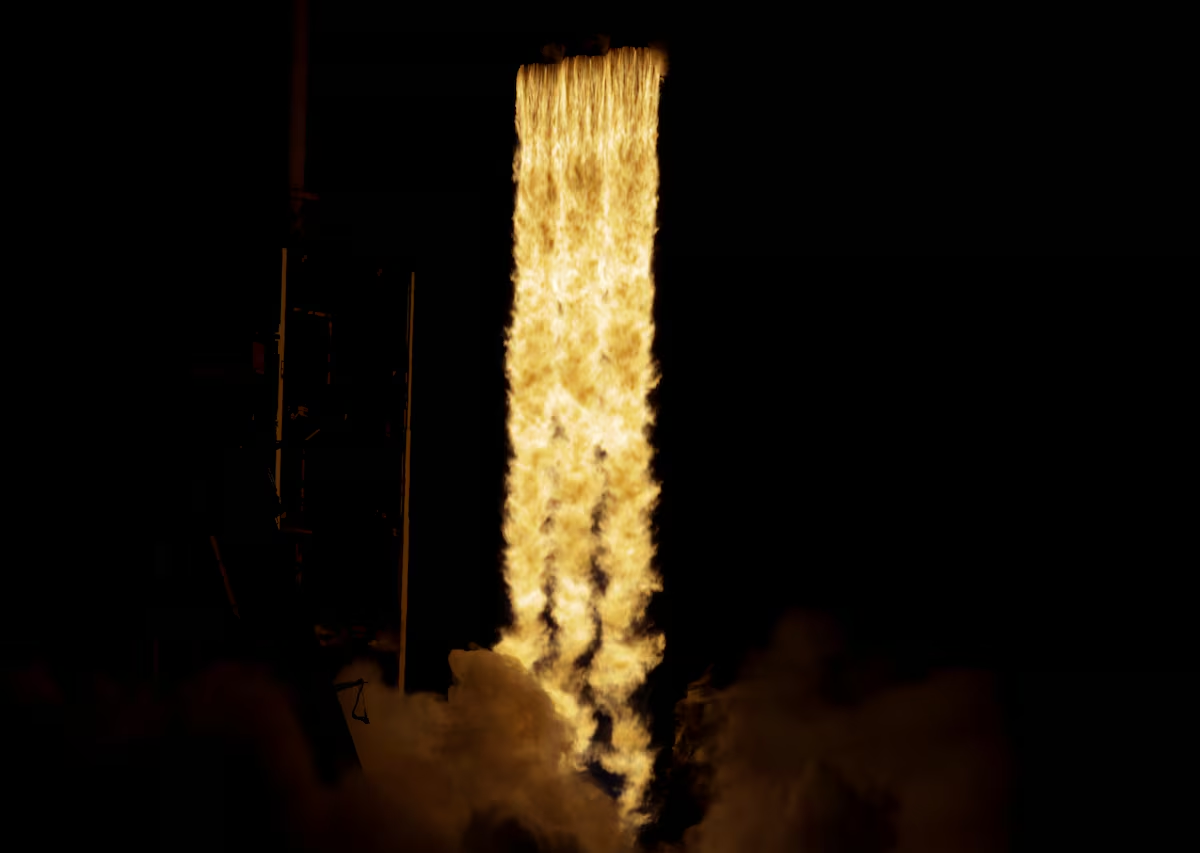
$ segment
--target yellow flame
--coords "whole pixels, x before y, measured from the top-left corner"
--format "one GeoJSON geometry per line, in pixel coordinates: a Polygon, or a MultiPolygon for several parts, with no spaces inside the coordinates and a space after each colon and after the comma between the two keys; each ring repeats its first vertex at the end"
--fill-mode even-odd
{"type": "Polygon", "coordinates": [[[654,417],[647,396],[658,380],[651,352],[653,288],[651,265],[658,189],[657,120],[662,56],[647,49],[620,49],[601,57],[575,57],[554,65],[523,66],[516,80],[516,117],[520,146],[513,168],[517,189],[514,218],[515,306],[507,343],[512,458],[507,483],[505,572],[515,620],[496,648],[533,670],[574,733],[574,758],[579,768],[592,759],[626,779],[619,804],[626,827],[645,822],[640,806],[653,769],[649,732],[629,704],[631,695],[662,658],[664,638],[637,630],[652,592],[662,588],[653,567],[650,517],[660,489],[651,476],[649,430],[654,417]],[[611,748],[593,749],[597,709],[613,719],[611,748]],[[542,618],[548,607],[554,629],[542,618]]]}

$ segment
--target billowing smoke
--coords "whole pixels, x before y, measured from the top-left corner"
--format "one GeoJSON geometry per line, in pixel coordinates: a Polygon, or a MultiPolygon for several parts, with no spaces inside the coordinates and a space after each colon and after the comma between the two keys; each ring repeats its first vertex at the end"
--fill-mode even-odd
{"type": "MultiPolygon", "coordinates": [[[[750,658],[738,682],[721,692],[698,682],[680,704],[680,727],[674,749],[677,769],[690,768],[705,817],[683,835],[683,853],[720,853],[792,851],[819,853],[946,853],[968,850],[978,853],[1006,850],[1006,747],[991,677],[979,671],[949,670],[909,678],[894,674],[887,662],[852,652],[838,623],[816,614],[793,614],[781,621],[771,648],[750,658]]],[[[408,803],[403,813],[458,850],[508,849],[519,838],[531,850],[621,850],[616,808],[586,777],[569,770],[570,733],[539,686],[517,663],[486,651],[452,652],[450,661],[456,682],[447,699],[432,695],[402,697],[377,688],[370,694],[372,725],[351,724],[366,775],[382,802],[408,803]]],[[[360,667],[342,674],[343,679],[376,677],[360,667]]]]}
{"type": "MultiPolygon", "coordinates": [[[[613,851],[629,849],[615,801],[572,765],[570,725],[556,715],[551,699],[519,663],[487,650],[451,652],[454,683],[447,696],[389,691],[370,664],[356,664],[339,676],[342,681],[365,678],[369,726],[349,719],[355,690],[341,694],[363,769],[330,788],[318,780],[308,745],[286,692],[263,672],[234,665],[211,669],[162,702],[146,692],[123,696],[112,684],[61,685],[36,668],[18,672],[8,683],[24,712],[22,745],[12,765],[26,782],[16,812],[35,820],[38,808],[66,808],[73,818],[39,820],[50,842],[74,828],[92,839],[152,834],[172,849],[212,849],[235,838],[248,849],[391,851],[613,851]],[[158,821],[146,824],[145,809],[158,810],[158,821]]],[[[994,853],[1005,849],[1005,749],[990,677],[974,671],[943,671],[912,680],[850,655],[836,625],[818,616],[792,616],[781,623],[773,647],[750,661],[736,684],[719,692],[697,683],[680,704],[681,726],[673,748],[677,770],[690,769],[704,817],[680,841],[682,853],[813,851],[817,853],[994,853]]]]}
{"type": "MultiPolygon", "coordinates": [[[[621,849],[617,804],[586,776],[570,768],[572,733],[556,713],[549,697],[517,662],[485,650],[451,652],[450,663],[455,682],[447,697],[375,689],[368,693],[370,725],[354,723],[352,730],[365,776],[375,790],[373,795],[389,803],[403,804],[409,820],[424,825],[426,835],[444,840],[447,849],[480,850],[518,849],[596,853],[621,849]]],[[[378,685],[378,673],[358,664],[339,676],[343,681],[363,678],[378,685]]],[[[355,700],[350,690],[344,695],[348,710],[355,700]]]]}
{"type": "MultiPolygon", "coordinates": [[[[689,769],[705,815],[682,838],[682,853],[798,852],[803,853],[998,853],[1006,848],[1006,747],[991,677],[982,672],[949,670],[912,677],[896,676],[885,661],[852,652],[838,623],[816,614],[793,614],[781,621],[771,648],[752,657],[733,686],[719,692],[698,683],[680,704],[680,727],[674,748],[677,769],[689,769]]],[[[401,694],[379,688],[377,674],[359,666],[342,673],[342,681],[362,677],[375,683],[369,693],[371,725],[351,724],[366,779],[387,819],[422,827],[422,837],[442,839],[443,849],[486,850],[510,849],[604,851],[624,849],[616,805],[585,776],[570,769],[571,732],[539,685],[516,661],[485,651],[455,652],[449,658],[455,681],[448,697],[401,694]]],[[[354,698],[350,690],[342,695],[348,716],[354,698]]]]}
{"type": "Polygon", "coordinates": [[[944,671],[909,680],[889,675],[885,663],[851,656],[839,627],[828,618],[794,613],[780,623],[773,647],[749,663],[741,679],[725,692],[693,690],[681,705],[681,729],[677,753],[693,753],[692,763],[702,768],[697,793],[707,806],[703,820],[684,835],[686,853],[809,851],[816,853],[957,853],[1005,851],[1006,753],[991,677],[975,671],[944,671]]]}
{"type": "Polygon", "coordinates": [[[344,778],[335,788],[319,784],[304,737],[282,690],[260,674],[240,668],[216,669],[199,679],[184,692],[182,720],[194,738],[249,745],[256,792],[251,801],[268,826],[279,827],[278,840],[290,850],[425,851],[432,853],[531,851],[551,853],[610,853],[622,848],[617,805],[587,777],[569,768],[571,733],[555,713],[550,698],[516,662],[485,650],[451,652],[450,661],[455,681],[447,696],[403,693],[385,688],[375,664],[355,664],[341,674],[340,680],[366,679],[365,701],[369,725],[353,720],[349,711],[357,699],[353,690],[342,693],[363,771],[344,778]]]}
{"type": "Polygon", "coordinates": [[[62,681],[37,664],[8,672],[3,685],[16,710],[11,731],[20,739],[8,765],[18,791],[6,801],[11,825],[28,822],[49,847],[124,841],[176,850],[246,849],[250,850],[373,851],[607,853],[620,847],[617,804],[587,778],[566,767],[571,738],[547,696],[518,665],[490,651],[452,652],[455,681],[448,696],[403,694],[385,689],[371,665],[356,666],[345,677],[366,677],[370,725],[350,721],[363,767],[332,786],[322,783],[289,693],[263,669],[233,664],[214,666],[170,693],[158,697],[145,688],[132,694],[101,676],[62,681]]]}

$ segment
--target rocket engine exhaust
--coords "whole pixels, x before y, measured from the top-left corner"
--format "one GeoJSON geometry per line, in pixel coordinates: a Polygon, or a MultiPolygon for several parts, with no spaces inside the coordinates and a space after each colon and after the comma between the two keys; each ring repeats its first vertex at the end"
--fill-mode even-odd
{"type": "Polygon", "coordinates": [[[619,805],[624,825],[631,829],[646,822],[639,810],[653,769],[649,733],[630,705],[631,696],[663,656],[664,637],[641,630],[646,604],[661,584],[654,569],[650,519],[660,488],[651,475],[653,413],[647,396],[659,379],[652,356],[654,289],[651,270],[658,186],[657,119],[663,57],[651,49],[617,49],[603,56],[570,58],[556,64],[522,67],[516,80],[516,120],[520,145],[513,167],[517,188],[514,218],[515,303],[507,341],[506,370],[510,386],[508,428],[513,450],[507,482],[505,574],[515,619],[494,651],[516,658],[535,675],[573,731],[573,756],[579,768],[593,761],[625,779],[619,805]],[[595,743],[598,712],[612,719],[611,744],[595,743]]]}

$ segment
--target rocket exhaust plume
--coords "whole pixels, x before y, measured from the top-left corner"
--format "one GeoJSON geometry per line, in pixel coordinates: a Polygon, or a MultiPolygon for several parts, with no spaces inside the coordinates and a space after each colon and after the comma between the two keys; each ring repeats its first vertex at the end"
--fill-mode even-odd
{"type": "Polygon", "coordinates": [[[599,57],[573,57],[557,64],[522,67],[516,80],[516,121],[520,145],[513,167],[517,189],[514,218],[515,296],[505,364],[510,386],[508,428],[513,450],[508,476],[505,521],[505,575],[515,619],[494,651],[512,656],[533,672],[573,731],[573,758],[580,769],[593,761],[625,780],[618,807],[629,830],[647,821],[640,809],[653,766],[649,732],[629,704],[633,693],[661,659],[665,640],[642,629],[645,606],[661,584],[653,568],[650,517],[660,490],[651,473],[649,393],[658,380],[651,352],[653,289],[651,269],[658,185],[657,122],[662,55],[647,49],[617,49],[599,57]],[[593,743],[599,712],[612,720],[611,744],[593,743]]]}

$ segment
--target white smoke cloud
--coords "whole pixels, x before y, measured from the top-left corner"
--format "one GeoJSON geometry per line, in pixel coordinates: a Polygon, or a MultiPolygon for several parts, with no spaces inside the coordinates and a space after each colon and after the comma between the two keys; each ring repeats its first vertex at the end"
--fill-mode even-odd
{"type": "MultiPolygon", "coordinates": [[[[379,672],[367,664],[356,664],[339,675],[341,681],[367,679],[370,725],[351,722],[364,776],[381,800],[415,805],[411,818],[428,825],[430,833],[463,850],[504,849],[498,838],[532,838],[538,850],[576,850],[588,853],[608,853],[622,848],[615,803],[587,777],[571,770],[563,763],[570,750],[570,734],[545,693],[515,661],[485,650],[451,652],[450,663],[455,680],[447,698],[432,694],[403,695],[398,691],[377,688],[379,672]]],[[[348,690],[343,697],[347,711],[356,699],[348,690]]]]}
{"type": "Polygon", "coordinates": [[[290,709],[285,692],[260,673],[240,668],[216,668],[188,687],[183,704],[186,727],[195,734],[251,744],[267,774],[265,803],[279,802],[282,809],[272,818],[287,829],[293,850],[421,851],[442,853],[520,850],[572,853],[612,853],[623,848],[615,803],[585,776],[569,769],[562,760],[569,754],[570,736],[546,695],[517,663],[485,650],[451,652],[450,663],[456,681],[447,695],[403,693],[384,687],[377,665],[358,662],[340,673],[338,681],[366,680],[365,701],[369,725],[352,719],[350,712],[357,698],[355,689],[340,693],[363,769],[331,789],[318,783],[301,729],[290,709]]]}
{"type": "MultiPolygon", "coordinates": [[[[454,651],[449,660],[456,680],[447,697],[387,690],[373,665],[356,664],[339,675],[340,682],[365,678],[370,725],[349,721],[363,769],[332,788],[321,785],[287,693],[261,671],[233,666],[218,667],[189,683],[171,703],[153,703],[145,692],[123,700],[110,690],[96,692],[104,721],[86,720],[84,709],[68,709],[74,730],[96,731],[99,740],[134,743],[175,729],[196,744],[234,744],[250,755],[254,775],[243,808],[285,831],[291,850],[426,851],[437,853],[516,850],[600,853],[628,849],[619,832],[616,804],[585,775],[563,768],[570,737],[544,692],[517,663],[488,651],[454,651]]],[[[719,693],[693,691],[689,701],[707,707],[707,731],[676,752],[708,766],[704,819],[683,836],[683,853],[773,853],[777,851],[940,853],[998,853],[1006,848],[1004,813],[1007,779],[1004,745],[991,680],[983,673],[947,670],[914,682],[871,675],[872,668],[846,664],[846,648],[834,624],[813,616],[791,616],[780,624],[774,647],[751,661],[738,683],[719,693]]],[[[44,672],[29,670],[11,681],[20,704],[33,708],[63,708],[64,693],[44,672]]],[[[175,817],[183,831],[209,820],[217,804],[204,798],[183,804],[175,817]]],[[[340,693],[348,718],[355,690],[340,693]]],[[[68,738],[61,754],[80,754],[68,738]]],[[[185,777],[190,770],[181,765],[170,772],[185,777]]],[[[104,802],[120,803],[129,798],[115,794],[104,802]]]]}
{"type": "MultiPolygon", "coordinates": [[[[799,852],[996,853],[1005,849],[1006,753],[991,677],[976,671],[943,671],[912,682],[890,677],[882,666],[851,658],[837,624],[813,614],[792,614],[780,623],[772,648],[749,661],[739,682],[721,693],[694,691],[690,700],[706,704],[708,721],[694,760],[707,766],[706,816],[684,836],[683,853],[799,852]]],[[[351,723],[365,775],[383,802],[422,803],[415,812],[456,850],[507,849],[501,836],[525,837],[528,850],[621,850],[613,802],[583,777],[560,769],[570,737],[537,684],[514,662],[486,651],[455,652],[449,658],[456,682],[447,699],[433,695],[407,696],[377,688],[369,694],[371,725],[351,723]]],[[[340,681],[363,677],[378,684],[377,673],[358,665],[340,675],[340,681]]],[[[348,690],[342,697],[348,712],[355,699],[348,690]]],[[[683,755],[698,745],[693,742],[675,747],[683,755]]]]}
{"type": "MultiPolygon", "coordinates": [[[[484,851],[544,851],[548,853],[611,853],[623,848],[615,802],[586,777],[563,766],[570,739],[546,695],[518,664],[489,651],[452,652],[455,683],[447,697],[429,694],[408,695],[385,688],[375,665],[355,664],[342,678],[366,678],[370,725],[349,721],[364,768],[330,787],[319,782],[307,741],[287,690],[260,668],[229,664],[212,667],[163,699],[146,690],[128,696],[106,679],[66,689],[43,667],[33,666],[6,673],[3,688],[17,704],[27,748],[14,755],[12,770],[27,781],[14,813],[35,814],[34,803],[77,799],[92,804],[73,825],[47,825],[48,839],[74,845],[73,830],[87,834],[89,844],[105,840],[120,827],[147,825],[145,787],[150,786],[157,809],[163,840],[170,850],[221,847],[313,851],[480,853],[484,851]],[[83,814],[105,813],[102,827],[83,814]],[[125,756],[114,763],[102,755],[125,756]]],[[[355,690],[341,694],[351,706],[355,690]]]]}
{"type": "Polygon", "coordinates": [[[909,683],[872,674],[870,667],[850,665],[848,678],[837,676],[847,657],[836,624],[819,616],[792,614],[780,624],[773,647],[750,663],[739,683],[709,699],[708,715],[713,729],[704,756],[709,767],[708,806],[703,821],[685,834],[686,853],[731,853],[742,850],[853,853],[893,850],[899,853],[997,853],[1005,849],[1006,753],[991,679],[983,672],[946,671],[909,683]],[[856,678],[858,696],[846,695],[856,678]]]}

